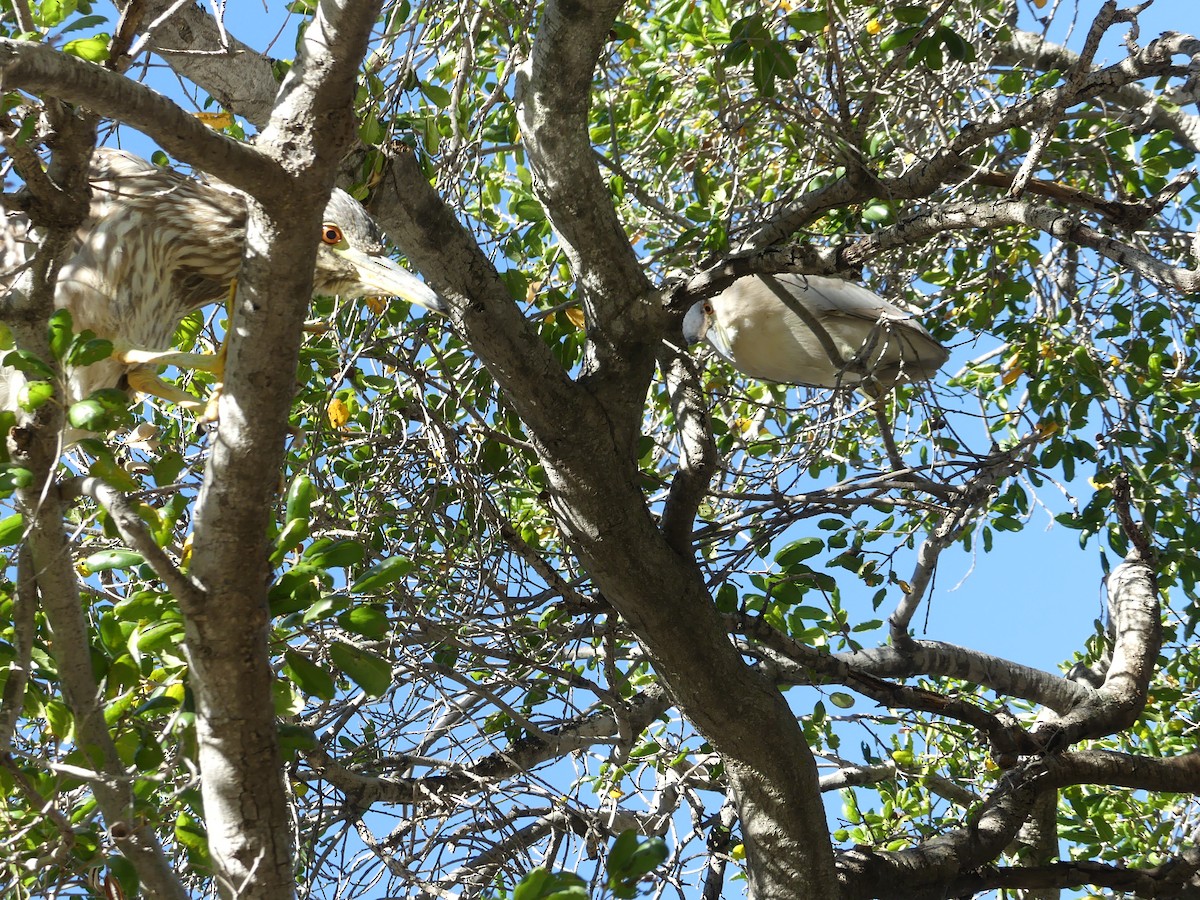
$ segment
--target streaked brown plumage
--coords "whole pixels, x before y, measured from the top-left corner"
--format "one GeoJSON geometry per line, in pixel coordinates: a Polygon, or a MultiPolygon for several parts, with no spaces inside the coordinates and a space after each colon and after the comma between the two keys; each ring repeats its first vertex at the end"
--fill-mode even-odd
{"type": "MultiPolygon", "coordinates": [[[[246,197],[228,186],[196,180],[118,150],[96,149],[89,170],[93,197],[87,218],[78,231],[72,253],[60,272],[55,295],[56,307],[70,309],[76,331],[87,329],[114,343],[118,350],[168,351],[180,321],[195,308],[224,300],[240,266],[247,215],[246,197]]],[[[378,226],[348,194],[335,190],[327,207],[316,261],[314,293],[323,294],[398,296],[429,309],[445,312],[444,301],[422,283],[386,257],[378,226]]],[[[115,356],[68,372],[68,401],[82,399],[96,389],[121,385],[127,375],[152,371],[157,365],[130,361],[115,356]]],[[[29,228],[22,215],[9,216],[4,238],[10,270],[0,276],[0,284],[9,288],[19,280],[11,267],[32,255],[33,246],[18,252],[29,228]]]]}

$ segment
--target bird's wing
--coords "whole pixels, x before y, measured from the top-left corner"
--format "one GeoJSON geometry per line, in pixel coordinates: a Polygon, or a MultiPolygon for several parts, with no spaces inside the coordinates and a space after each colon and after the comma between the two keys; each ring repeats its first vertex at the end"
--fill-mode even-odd
{"type": "MultiPolygon", "coordinates": [[[[895,319],[910,319],[913,315],[898,307],[871,291],[859,285],[839,279],[821,276],[783,274],[774,276],[793,296],[800,300],[809,308],[819,312],[829,312],[877,321],[882,318],[895,319]]],[[[764,282],[763,290],[771,290],[764,282]]]]}

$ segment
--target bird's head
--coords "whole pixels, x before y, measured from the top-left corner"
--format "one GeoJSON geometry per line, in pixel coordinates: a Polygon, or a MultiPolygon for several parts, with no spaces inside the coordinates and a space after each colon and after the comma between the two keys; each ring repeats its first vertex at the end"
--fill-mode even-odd
{"type": "Polygon", "coordinates": [[[314,293],[350,297],[377,295],[398,297],[432,311],[444,314],[449,310],[446,301],[415,276],[398,265],[387,256],[378,225],[352,197],[343,191],[335,189],[325,210],[317,256],[314,283],[314,293]]]}
{"type": "Polygon", "coordinates": [[[683,323],[683,335],[688,345],[703,341],[714,321],[714,308],[711,300],[705,300],[696,303],[688,310],[683,323]]]}

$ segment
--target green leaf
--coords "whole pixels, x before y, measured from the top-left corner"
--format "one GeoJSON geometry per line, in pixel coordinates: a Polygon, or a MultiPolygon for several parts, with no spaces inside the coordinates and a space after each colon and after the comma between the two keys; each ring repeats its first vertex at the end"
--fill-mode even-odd
{"type": "Polygon", "coordinates": [[[72,343],[66,355],[65,361],[68,365],[80,367],[93,364],[109,358],[113,353],[113,345],[111,341],[97,338],[84,338],[80,334],[72,343]]]}
{"type": "Polygon", "coordinates": [[[544,896],[544,889],[550,879],[550,872],[544,867],[537,867],[526,874],[513,890],[512,900],[541,900],[544,896]]]}
{"type": "Polygon", "coordinates": [[[606,863],[606,869],[610,875],[623,871],[629,863],[638,844],[638,833],[630,828],[619,835],[611,848],[606,863]]]}
{"type": "Polygon", "coordinates": [[[390,663],[378,655],[342,642],[335,642],[330,647],[330,658],[339,669],[371,696],[381,696],[392,684],[392,672],[390,663]]]}
{"type": "Polygon", "coordinates": [[[872,223],[881,223],[889,221],[893,215],[890,207],[887,203],[876,202],[865,207],[861,215],[864,221],[872,223]]]}
{"type": "Polygon", "coordinates": [[[788,15],[787,20],[792,27],[799,31],[815,34],[823,32],[829,26],[829,14],[825,11],[798,11],[788,15]]]}
{"type": "Polygon", "coordinates": [[[24,525],[22,513],[15,513],[0,521],[0,547],[14,545],[20,542],[24,533],[24,525]]]}
{"type": "Polygon", "coordinates": [[[280,564],[289,552],[297,547],[310,536],[310,528],[307,518],[294,518],[289,520],[276,541],[275,548],[270,557],[271,566],[276,566],[280,564]]]}
{"type": "Polygon", "coordinates": [[[365,551],[361,544],[350,539],[338,540],[323,538],[315,542],[307,548],[302,555],[306,563],[321,569],[345,568],[360,564],[365,556],[365,551]]]}
{"type": "Polygon", "coordinates": [[[14,368],[31,377],[44,380],[51,380],[55,377],[53,369],[38,357],[25,350],[13,350],[5,355],[3,365],[14,368]]]}
{"type": "Polygon", "coordinates": [[[63,48],[63,52],[87,61],[97,63],[106,61],[109,57],[109,46],[111,42],[111,36],[105,32],[89,38],[79,39],[67,42],[63,48]]]}
{"type": "Polygon", "coordinates": [[[805,537],[792,542],[787,545],[778,552],[775,557],[775,562],[784,569],[789,569],[802,561],[810,558],[821,552],[824,547],[824,542],[818,537],[805,537]]]}
{"type": "Polygon", "coordinates": [[[355,606],[340,615],[337,620],[340,625],[347,630],[371,639],[381,639],[386,636],[391,627],[391,622],[385,613],[377,607],[371,606],[355,606]]]}
{"type": "Polygon", "coordinates": [[[404,557],[392,557],[377,564],[369,569],[354,582],[350,589],[352,593],[365,593],[376,592],[406,577],[414,568],[412,561],[404,557]]]}
{"type": "Polygon", "coordinates": [[[111,486],[122,491],[138,491],[142,485],[110,456],[97,458],[89,468],[89,475],[99,478],[111,486]]]}
{"type": "Polygon", "coordinates": [[[67,417],[71,425],[82,430],[97,432],[106,431],[109,418],[108,411],[97,401],[88,399],[74,403],[68,410],[67,417]]]}
{"type": "Polygon", "coordinates": [[[892,13],[896,20],[904,24],[913,25],[918,25],[922,23],[929,17],[930,11],[928,7],[921,5],[900,6],[892,11],[892,13]]]}
{"type": "Polygon", "coordinates": [[[70,311],[66,309],[58,309],[48,319],[48,338],[51,351],[54,358],[62,360],[74,336],[72,317],[70,311]]]}
{"type": "Polygon", "coordinates": [[[182,455],[175,451],[168,451],[152,465],[152,472],[155,483],[160,487],[175,483],[186,465],[182,455]]]}
{"type": "Polygon", "coordinates": [[[420,83],[420,91],[436,105],[440,109],[445,109],[451,104],[451,94],[443,87],[425,82],[420,83]]]}
{"type": "Polygon", "coordinates": [[[59,34],[64,35],[72,32],[94,28],[107,22],[108,18],[103,15],[85,15],[68,23],[60,30],[59,34]]]}
{"type": "Polygon", "coordinates": [[[315,696],[326,701],[333,700],[336,691],[333,677],[327,670],[295,650],[289,650],[285,652],[283,670],[285,675],[306,695],[315,696]]]}
{"type": "Polygon", "coordinates": [[[0,490],[7,491],[28,487],[33,481],[33,475],[31,471],[22,467],[6,464],[0,470],[0,490]]]}
{"type": "Polygon", "coordinates": [[[80,564],[80,568],[85,576],[101,571],[129,569],[144,563],[146,559],[139,553],[127,550],[104,550],[90,555],[80,564]]]}
{"type": "Polygon", "coordinates": [[[54,385],[47,381],[27,381],[21,388],[18,394],[18,407],[27,412],[32,412],[39,408],[54,395],[54,385]]]}
{"type": "Polygon", "coordinates": [[[166,619],[146,625],[137,627],[131,635],[129,645],[130,650],[136,657],[157,652],[180,642],[183,637],[183,623],[177,619],[166,619]]]}
{"type": "Polygon", "coordinates": [[[889,35],[884,38],[880,41],[879,46],[880,50],[887,52],[906,46],[919,31],[919,27],[909,27],[889,35]]]}
{"type": "Polygon", "coordinates": [[[32,17],[35,25],[44,28],[53,28],[62,22],[77,9],[76,0],[41,0],[31,7],[32,17]]]}
{"type": "Polygon", "coordinates": [[[854,706],[856,701],[853,695],[843,692],[834,692],[829,695],[830,702],[835,706],[842,709],[848,709],[854,706]]]}
{"type": "Polygon", "coordinates": [[[298,473],[292,480],[286,496],[285,508],[287,520],[308,519],[312,502],[316,499],[316,492],[312,482],[308,475],[304,473],[298,473]]]}

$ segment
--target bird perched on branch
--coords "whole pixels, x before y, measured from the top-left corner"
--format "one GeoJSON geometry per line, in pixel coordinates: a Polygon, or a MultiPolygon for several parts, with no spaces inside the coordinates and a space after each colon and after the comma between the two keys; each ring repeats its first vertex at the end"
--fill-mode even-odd
{"type": "MultiPolygon", "coordinates": [[[[205,403],[160,380],[156,370],[164,365],[219,371],[224,357],[169,351],[178,325],[192,310],[226,299],[240,267],[248,215],[247,196],[224,184],[203,182],[114,149],[100,148],[92,156],[89,175],[92,195],[88,216],[79,228],[70,255],[60,270],[55,293],[55,307],[70,310],[75,331],[89,330],[112,343],[115,351],[107,359],[68,370],[67,402],[77,401],[102,388],[128,387],[194,408],[203,408],[205,403]]],[[[370,295],[396,296],[433,311],[446,312],[445,302],[421,281],[387,257],[378,226],[351,196],[335,189],[327,205],[320,233],[312,237],[318,244],[313,293],[359,297],[370,295]]],[[[32,256],[32,246],[23,254],[11,249],[24,240],[29,226],[23,214],[8,215],[2,243],[10,267],[32,256]]],[[[0,287],[11,289],[20,272],[0,272],[0,287]]]]}
{"type": "Polygon", "coordinates": [[[753,378],[819,387],[857,386],[883,391],[899,383],[929,380],[948,359],[948,351],[909,314],[859,285],[828,277],[782,274],[744,277],[710,300],[700,301],[689,309],[683,325],[685,338],[690,345],[706,338],[738,369],[753,378]]]}

